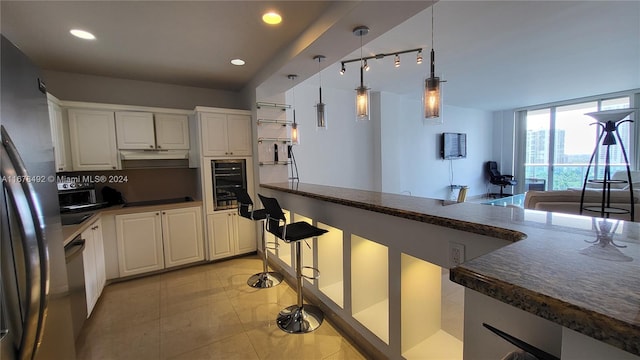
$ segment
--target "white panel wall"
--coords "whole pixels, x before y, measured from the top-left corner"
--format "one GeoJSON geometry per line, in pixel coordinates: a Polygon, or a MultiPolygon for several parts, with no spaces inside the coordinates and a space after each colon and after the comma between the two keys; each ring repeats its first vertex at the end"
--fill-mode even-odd
{"type": "Polygon", "coordinates": [[[449,197],[449,184],[469,186],[467,196],[486,194],[488,181],[484,167],[485,161],[492,160],[493,126],[492,114],[484,111],[447,106],[443,110],[443,125],[425,125],[422,119],[420,102],[396,94],[382,93],[382,107],[389,110],[388,114],[384,111],[382,139],[383,192],[410,194],[416,196],[445,199],[449,197]],[[444,132],[467,133],[467,158],[456,160],[440,160],[440,134],[444,132]]]}
{"type": "MultiPolygon", "coordinates": [[[[299,125],[300,145],[294,146],[294,153],[297,163],[301,182],[369,190],[374,189],[376,181],[374,153],[377,145],[374,140],[375,134],[375,125],[373,121],[363,122],[355,122],[355,97],[353,91],[323,88],[323,102],[327,103],[328,121],[328,128],[324,130],[316,130],[316,110],[315,105],[318,99],[317,79],[311,77],[312,81],[307,81],[295,87],[295,97],[296,121],[299,125]]],[[[287,104],[293,104],[293,94],[291,90],[287,92],[287,104]]]]}
{"type": "MultiPolygon", "coordinates": [[[[469,185],[467,196],[478,196],[487,192],[488,181],[484,162],[495,159],[494,145],[493,113],[472,109],[444,106],[444,123],[440,125],[425,125],[422,119],[420,102],[405,96],[383,92],[372,94],[372,120],[368,122],[355,122],[354,91],[323,88],[323,100],[327,104],[328,126],[327,130],[318,130],[315,126],[315,105],[318,99],[317,79],[313,77],[295,87],[296,120],[299,125],[300,145],[293,146],[301,182],[414,195],[418,196],[444,199],[449,198],[449,184],[469,185]],[[467,132],[467,159],[442,161],[439,157],[440,137],[441,132],[467,132]]],[[[291,90],[286,93],[287,103],[294,104],[294,94],[291,90]]]]}

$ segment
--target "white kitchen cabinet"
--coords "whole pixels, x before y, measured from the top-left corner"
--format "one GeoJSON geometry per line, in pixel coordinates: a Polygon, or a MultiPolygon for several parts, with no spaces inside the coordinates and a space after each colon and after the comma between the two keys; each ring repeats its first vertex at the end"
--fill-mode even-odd
{"type": "Polygon", "coordinates": [[[119,169],[119,164],[116,143],[116,131],[113,111],[78,109],[69,109],[69,130],[72,161],[72,169],[76,171],[95,170],[112,170],[119,169]]]}
{"type": "Polygon", "coordinates": [[[87,303],[87,316],[90,316],[104,288],[106,281],[105,260],[101,221],[97,220],[89,226],[86,230],[82,232],[81,237],[85,242],[85,248],[83,254],[83,259],[86,297],[87,303]]]}
{"type": "Polygon", "coordinates": [[[118,149],[156,149],[155,139],[154,124],[153,113],[147,112],[123,111],[115,111],[117,143],[118,149]]]}
{"type": "Polygon", "coordinates": [[[165,264],[166,268],[192,263],[198,261],[204,260],[204,250],[201,212],[200,208],[182,208],[162,211],[162,229],[165,264]]]}
{"type": "Polygon", "coordinates": [[[68,142],[67,131],[65,131],[65,127],[63,119],[63,113],[61,107],[56,103],[50,100],[48,102],[49,116],[52,140],[54,149],[55,163],[56,172],[71,171],[71,159],[68,142]]]}
{"type": "Polygon", "coordinates": [[[155,130],[157,148],[164,150],[186,150],[190,149],[188,116],[180,114],[154,114],[155,130]]]}
{"type": "Polygon", "coordinates": [[[239,216],[235,210],[230,211],[221,211],[207,216],[207,223],[209,251],[209,259],[213,260],[251,252],[257,249],[255,226],[254,222],[239,216]]]}
{"type": "Polygon", "coordinates": [[[164,260],[162,240],[162,229],[160,215],[160,211],[153,211],[116,216],[116,236],[118,252],[120,278],[122,277],[139,274],[164,269],[164,260]]]}
{"type": "Polygon", "coordinates": [[[199,113],[201,123],[202,145],[202,156],[250,156],[252,153],[250,116],[237,114],[207,113],[199,113]]]}
{"type": "Polygon", "coordinates": [[[200,207],[190,207],[188,208],[175,209],[119,215],[115,216],[118,254],[119,276],[122,277],[145,273],[171,267],[199,261],[204,259],[201,213],[200,207]]]}
{"type": "Polygon", "coordinates": [[[154,114],[150,112],[130,111],[117,111],[115,114],[116,119],[117,139],[118,149],[135,150],[164,150],[189,149],[189,139],[188,116],[180,114],[154,114]]]}

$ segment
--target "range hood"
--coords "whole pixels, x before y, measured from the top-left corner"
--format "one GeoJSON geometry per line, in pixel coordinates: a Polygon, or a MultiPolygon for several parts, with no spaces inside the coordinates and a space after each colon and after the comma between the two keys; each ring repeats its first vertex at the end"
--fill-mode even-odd
{"type": "Polygon", "coordinates": [[[123,169],[158,168],[187,168],[189,165],[189,154],[188,150],[120,150],[120,156],[123,169]]]}

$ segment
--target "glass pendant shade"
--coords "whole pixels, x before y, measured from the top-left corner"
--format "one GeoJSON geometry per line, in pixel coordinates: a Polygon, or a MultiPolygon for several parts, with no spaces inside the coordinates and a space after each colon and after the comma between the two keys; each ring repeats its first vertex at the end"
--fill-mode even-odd
{"type": "Polygon", "coordinates": [[[361,86],[356,89],[356,120],[363,121],[369,120],[369,112],[370,106],[369,101],[370,95],[369,90],[366,86],[361,86]]]}
{"type": "Polygon", "coordinates": [[[322,129],[326,129],[327,125],[326,120],[326,104],[320,102],[316,104],[317,120],[317,127],[322,129]]]}
{"type": "Polygon", "coordinates": [[[438,118],[440,117],[442,98],[441,99],[440,77],[431,77],[425,80],[425,85],[423,98],[424,112],[424,117],[428,119],[433,118],[438,118]]]}
{"type": "Polygon", "coordinates": [[[291,126],[291,143],[295,145],[299,145],[299,139],[298,124],[294,122],[291,126]]]}

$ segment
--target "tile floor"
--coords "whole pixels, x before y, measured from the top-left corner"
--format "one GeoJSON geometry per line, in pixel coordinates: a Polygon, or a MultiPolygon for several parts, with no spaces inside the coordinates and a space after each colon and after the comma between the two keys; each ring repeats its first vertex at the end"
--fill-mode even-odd
{"type": "Polygon", "coordinates": [[[129,281],[112,284],[106,287],[90,319],[86,322],[77,344],[78,359],[190,359],[240,359],[365,359],[330,323],[325,321],[319,329],[312,333],[301,335],[284,333],[276,326],[275,319],[280,309],[295,303],[295,291],[285,283],[270,289],[255,289],[245,285],[248,277],[262,269],[261,262],[257,257],[247,257],[211,264],[203,265],[129,281]]]}

